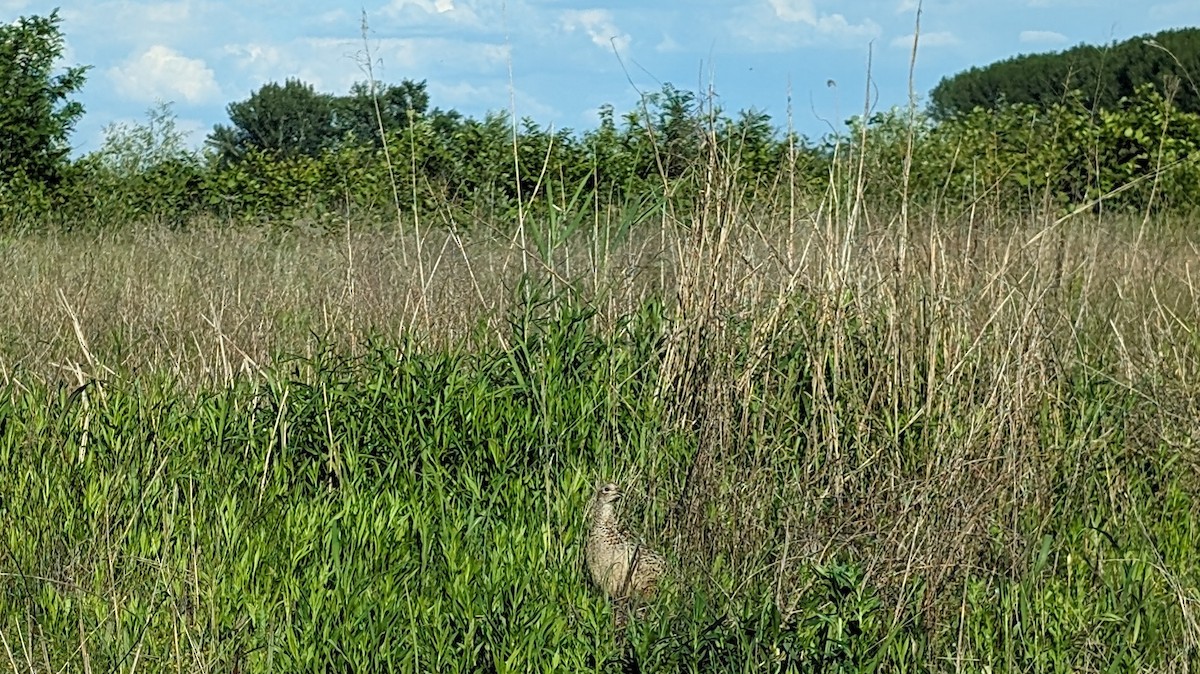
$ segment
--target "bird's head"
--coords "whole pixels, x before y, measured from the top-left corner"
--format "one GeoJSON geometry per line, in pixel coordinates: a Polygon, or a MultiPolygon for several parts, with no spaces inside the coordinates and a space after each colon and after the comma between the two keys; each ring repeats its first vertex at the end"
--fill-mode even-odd
{"type": "Polygon", "coordinates": [[[621,498],[622,494],[619,486],[615,483],[610,482],[598,488],[595,495],[595,503],[598,505],[607,505],[615,503],[621,498]]]}

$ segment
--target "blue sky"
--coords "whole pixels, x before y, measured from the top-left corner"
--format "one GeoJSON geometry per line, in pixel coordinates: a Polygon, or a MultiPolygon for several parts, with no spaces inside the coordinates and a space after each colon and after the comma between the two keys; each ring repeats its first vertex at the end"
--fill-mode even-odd
{"type": "MultiPolygon", "coordinates": [[[[622,112],[635,106],[639,91],[656,91],[667,81],[683,89],[714,89],[724,109],[758,108],[785,126],[791,91],[793,127],[815,139],[863,109],[869,50],[876,110],[904,104],[917,0],[622,0],[600,3],[559,0],[362,0],[358,3],[275,0],[77,1],[63,4],[26,0],[0,0],[0,21],[49,12],[59,5],[67,41],[66,63],[94,66],[79,98],[88,109],[72,140],[78,152],[98,148],[108,124],[144,121],[146,110],[158,101],[172,102],[180,127],[191,133],[190,144],[199,146],[213,124],[226,121],[225,105],[244,98],[264,83],[296,76],[324,92],[345,93],[354,81],[366,79],[360,65],[364,45],[360,24],[365,10],[378,80],[427,79],[432,105],[479,117],[489,110],[507,110],[514,98],[517,114],[557,128],[592,128],[597,108],[609,102],[622,112]]],[[[1083,42],[1103,43],[1170,28],[1200,26],[1200,0],[926,0],[921,16],[921,44],[916,64],[915,89],[921,101],[943,76],[1017,54],[1060,49],[1083,42]]]]}

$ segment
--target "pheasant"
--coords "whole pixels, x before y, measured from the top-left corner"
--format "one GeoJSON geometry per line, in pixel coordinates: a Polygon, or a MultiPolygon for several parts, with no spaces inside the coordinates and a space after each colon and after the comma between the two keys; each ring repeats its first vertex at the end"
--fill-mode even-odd
{"type": "Polygon", "coordinates": [[[614,506],[623,494],[616,483],[608,483],[598,488],[589,505],[590,514],[585,554],[585,560],[593,581],[614,601],[623,602],[630,599],[641,600],[653,595],[660,577],[666,568],[666,560],[662,555],[636,541],[618,522],[614,506]]]}

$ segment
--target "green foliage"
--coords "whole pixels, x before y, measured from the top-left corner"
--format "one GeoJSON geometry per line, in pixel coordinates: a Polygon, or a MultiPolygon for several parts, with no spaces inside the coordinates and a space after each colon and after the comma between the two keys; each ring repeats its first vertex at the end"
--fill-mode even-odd
{"type": "Polygon", "coordinates": [[[1074,89],[1081,92],[1083,106],[1089,109],[1116,107],[1122,98],[1131,97],[1143,86],[1153,86],[1162,95],[1174,98],[1179,108],[1187,112],[1200,113],[1200,91],[1194,78],[1200,73],[1200,29],[1190,28],[1159,32],[1155,35],[1140,36],[1105,47],[1081,45],[1060,53],[1023,55],[982,67],[976,67],[942,80],[931,92],[931,108],[936,119],[946,119],[969,112],[978,107],[989,109],[1006,104],[1031,104],[1044,108],[1063,101],[1066,94],[1074,89]]]}
{"type": "Polygon", "coordinates": [[[238,162],[209,171],[205,176],[205,188],[208,207],[223,219],[269,223],[291,226],[300,221],[319,221],[330,215],[345,215],[352,197],[369,188],[371,172],[364,168],[364,162],[370,162],[374,158],[368,150],[348,147],[339,149],[329,148],[313,156],[299,154],[283,157],[264,151],[248,151],[238,162]]]}
{"type": "Polygon", "coordinates": [[[207,141],[223,165],[234,162],[251,152],[266,153],[288,159],[298,156],[316,157],[323,151],[336,149],[346,144],[379,147],[384,135],[405,129],[426,113],[429,101],[425,83],[406,80],[399,84],[373,87],[366,83],[356,83],[346,97],[317,93],[312,86],[295,79],[288,79],[283,85],[269,83],[252,93],[248,99],[228,105],[230,125],[216,125],[207,141]]]}
{"type": "Polygon", "coordinates": [[[977,158],[975,164],[957,172],[950,182],[965,193],[968,180],[995,190],[1000,199],[1020,199],[1019,203],[1038,203],[1045,199],[1058,206],[1070,208],[1092,204],[1111,208],[1144,211],[1149,208],[1191,208],[1190,196],[1200,185],[1200,167],[1192,150],[1200,143],[1200,114],[1181,112],[1147,85],[1131,98],[1121,98],[1116,107],[1091,113],[1078,98],[1043,109],[1028,105],[1014,105],[994,111],[978,110],[947,125],[947,143],[961,148],[964,156],[977,158]]]}
{"type": "MultiPolygon", "coordinates": [[[[0,530],[0,630],[19,660],[39,669],[119,669],[132,660],[159,669],[265,671],[454,671],[943,672],[968,663],[982,671],[1160,671],[1200,656],[1189,652],[1186,598],[1200,577],[1194,516],[1195,495],[1167,452],[1136,455],[1122,434],[1136,399],[1121,388],[1090,378],[1068,379],[1042,409],[1039,442],[1055,449],[1050,507],[1028,513],[1029,559],[1009,576],[967,567],[961,592],[926,597],[923,567],[909,568],[903,591],[847,559],[817,565],[792,551],[786,606],[782,606],[775,561],[747,573],[723,553],[693,560],[671,553],[680,569],[642,615],[620,630],[578,561],[584,528],[582,508],[597,476],[687,469],[680,445],[664,435],[658,349],[670,328],[657,305],[646,305],[607,337],[597,329],[594,309],[553,305],[535,293],[509,317],[504,345],[472,351],[424,348],[417,340],[371,341],[358,357],[318,348],[310,358],[280,359],[262,379],[237,378],[227,388],[184,390],[163,375],[123,373],[74,389],[14,384],[0,395],[0,519],[10,525],[0,530]],[[928,603],[956,617],[935,630],[924,622],[928,603]]],[[[764,560],[788,556],[786,543],[738,528],[730,536],[757,536],[764,560]]],[[[793,445],[807,430],[793,420],[781,424],[771,448],[793,445]]],[[[762,404],[795,408],[786,387],[764,387],[762,404]]],[[[780,370],[803,368],[808,348],[776,353],[780,370]]],[[[795,479],[795,456],[777,465],[782,480],[795,479]]],[[[747,473],[743,465],[727,475],[736,490],[747,473]]]]}
{"type": "Polygon", "coordinates": [[[857,567],[836,563],[813,569],[810,589],[790,616],[783,616],[771,597],[763,596],[749,602],[735,618],[724,614],[703,595],[694,595],[689,605],[680,606],[677,613],[634,626],[630,631],[630,648],[615,661],[624,671],[719,672],[842,672],[855,674],[882,671],[924,671],[922,646],[913,650],[912,645],[924,640],[911,626],[893,629],[886,610],[857,567]]]}
{"type": "MultiPolygon", "coordinates": [[[[975,582],[966,594],[968,620],[965,626],[971,650],[962,656],[997,671],[1075,672],[1080,670],[1119,672],[1161,668],[1172,637],[1171,619],[1165,610],[1170,591],[1155,572],[1153,563],[1141,558],[1142,552],[1105,549],[1106,544],[1097,543],[1091,552],[1077,548],[1057,551],[1065,568],[1049,578],[1029,577],[1016,582],[1000,580],[993,583],[975,582]]],[[[1085,537],[1097,542],[1106,540],[1104,532],[1090,531],[1085,537]]],[[[1043,551],[1053,551],[1054,542],[1047,537],[1043,551]]]]}
{"type": "Polygon", "coordinates": [[[1166,448],[1151,445],[1137,453],[1128,447],[1139,439],[1124,437],[1134,400],[1117,386],[1083,372],[1064,382],[1063,397],[1044,402],[1041,444],[1055,449],[1054,514],[1035,524],[1043,532],[1022,563],[1028,572],[1017,578],[981,578],[969,584],[965,593],[966,611],[963,629],[968,647],[961,657],[997,671],[1077,672],[1082,670],[1112,672],[1171,669],[1165,663],[1194,661],[1200,654],[1194,646],[1175,652],[1176,624],[1167,606],[1181,589],[1169,571],[1197,549],[1189,542],[1194,533],[1194,493],[1189,495],[1168,475],[1160,474],[1176,460],[1166,448]],[[1105,436],[1114,447],[1126,445],[1127,450],[1092,454],[1078,440],[1087,435],[1105,436]],[[1098,497],[1110,493],[1116,481],[1127,491],[1108,509],[1098,497]]]}
{"type": "Polygon", "coordinates": [[[871,178],[865,186],[865,196],[873,206],[896,212],[906,198],[910,204],[929,206],[935,203],[948,167],[947,160],[953,160],[954,154],[947,154],[947,137],[925,114],[917,113],[911,116],[907,111],[893,109],[873,115],[866,121],[856,117],[850,120],[838,168],[842,176],[850,178],[858,174],[860,159],[863,173],[871,178]],[[907,160],[912,162],[908,186],[904,185],[904,166],[907,160]]]}
{"type": "MultiPolygon", "coordinates": [[[[1013,103],[937,120],[894,110],[860,120],[819,152],[785,136],[753,110],[731,118],[670,85],[621,117],[605,108],[598,128],[580,135],[494,114],[477,121],[427,107],[423,84],[380,88],[383,135],[367,88],[341,100],[292,82],[265,87],[234,110],[219,153],[204,158],[185,149],[168,106],[154,108],[143,125],[110,127],[103,149],[71,164],[56,187],[19,173],[0,187],[25,206],[9,223],[56,216],[69,229],[81,212],[108,225],[142,221],[186,225],[190,218],[346,227],[345,282],[331,293],[282,317],[290,331],[330,329],[367,297],[401,297],[370,278],[411,251],[361,260],[347,228],[408,213],[479,214],[483,227],[504,229],[519,205],[530,247],[553,279],[543,287],[527,274],[514,284],[515,310],[465,319],[487,337],[433,345],[409,334],[383,340],[346,328],[352,348],[309,343],[306,358],[254,350],[228,326],[270,320],[244,306],[304,288],[257,288],[242,279],[212,292],[186,274],[147,294],[193,293],[204,329],[168,328],[169,310],[115,325],[116,337],[91,339],[59,283],[53,284],[97,378],[75,388],[25,379],[6,366],[0,409],[0,635],[11,667],[33,671],[694,671],[698,672],[1191,671],[1199,660],[1194,608],[1200,576],[1191,379],[1195,344],[1168,336],[1194,333],[1190,282],[1148,287],[1156,307],[1116,317],[1139,299],[1095,260],[1062,264],[1065,283],[1045,285],[1046,250],[1022,232],[976,254],[940,229],[930,229],[929,269],[888,276],[894,250],[922,258],[907,239],[861,239],[836,209],[843,194],[870,219],[910,206],[952,216],[981,204],[999,212],[1188,209],[1198,186],[1198,118],[1149,86],[1098,109],[1075,93],[1050,106],[1013,103]],[[579,563],[585,501],[597,479],[632,477],[631,505],[672,566],[661,593],[622,629],[579,563]],[[120,365],[125,342],[175,329],[195,344],[214,337],[229,374],[224,384],[188,385],[172,378],[180,362],[141,372],[120,365]],[[802,199],[827,187],[832,196],[796,267],[775,240],[794,235],[797,208],[775,209],[778,194],[802,199]],[[591,303],[579,288],[611,277],[641,299],[631,310],[604,296],[591,303]],[[651,245],[657,281],[634,287],[623,270],[651,245]],[[700,204],[694,219],[637,229],[648,213],[681,213],[700,204]],[[570,246],[593,270],[576,275],[553,268],[570,246]],[[227,361],[234,349],[259,372],[236,376],[227,361]],[[1097,358],[1081,354],[1100,341],[1120,341],[1097,358]],[[611,236],[633,240],[606,260],[611,236]],[[286,135],[261,124],[298,119],[286,135]]],[[[467,270],[481,306],[484,286],[511,287],[496,260],[516,249],[505,246],[467,270]]],[[[442,268],[407,287],[424,299],[463,279],[442,268]]],[[[246,255],[277,260],[297,250],[281,247],[246,255]]],[[[206,268],[210,260],[188,247],[183,264],[206,268]]],[[[85,266],[86,302],[103,294],[85,266]]]]}
{"type": "MultiPolygon", "coordinates": [[[[722,119],[716,135],[721,154],[726,157],[740,180],[750,184],[756,181],[776,179],[780,170],[787,164],[788,141],[780,142],[769,115],[755,110],[745,110],[738,113],[736,119],[722,119]]],[[[797,144],[796,139],[791,139],[790,143],[797,144]]]]}
{"type": "MultiPolygon", "coordinates": [[[[87,67],[75,66],[55,75],[55,69],[64,49],[64,37],[59,28],[61,21],[56,9],[47,17],[33,16],[21,17],[12,23],[0,25],[0,189],[11,190],[18,195],[30,186],[58,184],[64,160],[70,149],[67,138],[83,111],[82,105],[68,98],[83,86],[87,67]]],[[[0,199],[7,201],[6,195],[0,194],[0,199]]]]}
{"type": "MultiPolygon", "coordinates": [[[[788,144],[780,141],[766,114],[745,112],[734,121],[713,113],[705,119],[693,94],[666,86],[661,94],[648,95],[641,110],[626,115],[618,128],[611,108],[602,110],[600,129],[578,135],[567,129],[553,131],[524,118],[514,129],[508,114],[492,113],[479,120],[436,109],[428,112],[424,85],[407,82],[397,87],[382,86],[379,93],[385,145],[380,146],[374,100],[365,85],[356,86],[349,98],[333,98],[334,119],[330,142],[317,151],[284,153],[265,149],[220,154],[216,167],[209,172],[205,199],[221,218],[283,219],[326,213],[358,212],[383,217],[391,210],[435,210],[447,207],[514,218],[519,202],[527,211],[561,208],[571,202],[622,203],[631,196],[668,190],[682,195],[704,161],[729,161],[739,178],[776,185],[790,160],[788,144]]],[[[801,153],[805,175],[822,176],[824,169],[812,170],[813,153],[801,153]]],[[[225,128],[209,140],[233,131],[225,128]]]]}
{"type": "Polygon", "coordinates": [[[328,352],[263,385],[207,393],[185,403],[165,383],[111,384],[55,395],[48,415],[17,418],[8,413],[35,400],[12,391],[5,392],[0,459],[21,467],[0,477],[0,516],[14,525],[1,531],[6,567],[21,572],[0,577],[0,633],[9,635],[29,617],[40,625],[51,661],[114,669],[135,649],[154,662],[170,661],[176,630],[187,631],[196,666],[218,663],[254,671],[279,665],[292,672],[384,666],[410,671],[523,670],[557,665],[575,671],[611,647],[602,637],[603,603],[590,594],[574,563],[582,507],[601,446],[624,429],[651,423],[656,411],[651,397],[631,406],[607,392],[610,375],[632,384],[655,375],[590,334],[584,314],[556,326],[538,323],[516,337],[520,357],[421,354],[414,343],[379,348],[354,361],[328,352]],[[81,619],[85,627],[84,652],[57,634],[81,619]],[[114,589],[124,598],[116,607],[102,588],[114,589]],[[36,508],[48,519],[28,519],[36,508]]]}
{"type": "Polygon", "coordinates": [[[348,96],[334,98],[334,129],[353,143],[381,145],[386,134],[397,132],[410,126],[415,118],[422,118],[428,110],[429,98],[424,81],[416,82],[405,80],[398,85],[381,84],[376,91],[367,83],[355,83],[348,96]]]}
{"type": "MultiPolygon", "coordinates": [[[[214,127],[206,156],[184,150],[167,107],[152,111],[145,126],[112,127],[104,149],[71,163],[64,162],[65,134],[81,109],[69,102],[37,127],[48,153],[20,150],[25,165],[11,164],[0,188],[8,228],[82,227],[125,222],[164,222],[176,226],[197,218],[292,225],[299,220],[326,226],[354,217],[358,222],[407,222],[409,213],[470,223],[483,214],[515,223],[517,213],[554,213],[578,204],[624,209],[664,198],[683,210],[714,194],[699,188],[716,175],[755,202],[782,201],[808,208],[831,188],[847,202],[865,198],[871,206],[901,212],[905,206],[950,217],[986,206],[991,212],[1190,211],[1200,179],[1197,155],[1200,132],[1192,80],[1180,76],[1192,63],[1198,31],[1175,31],[1100,51],[1091,47],[1008,62],[943,83],[934,93],[933,114],[887,111],[851,121],[848,130],[817,145],[782,134],[766,114],[750,110],[730,116],[695,93],[666,84],[623,115],[602,106],[598,127],[582,133],[552,129],[496,112],[478,120],[431,107],[425,83],[406,80],[397,85],[358,83],[344,96],[321,93],[299,80],[266,84],[245,100],[228,105],[230,123],[214,127]],[[976,98],[991,91],[1003,92],[1003,101],[976,98]]],[[[6,27],[6,49],[22,44],[46,57],[62,50],[56,15],[6,27]]],[[[51,79],[43,57],[20,95],[52,104],[82,84],[82,68],[51,79]]],[[[3,106],[4,110],[42,109],[34,106],[3,106]]]]}
{"type": "Polygon", "coordinates": [[[689,91],[677,89],[668,82],[660,91],[644,96],[641,114],[632,111],[626,118],[629,131],[636,129],[645,133],[638,138],[642,145],[636,155],[653,161],[653,165],[638,172],[642,175],[659,175],[668,180],[682,177],[689,170],[697,166],[703,157],[706,140],[704,112],[696,95],[689,91]]]}
{"type": "Polygon", "coordinates": [[[896,110],[872,116],[864,131],[861,120],[852,120],[849,147],[841,171],[852,176],[861,156],[869,179],[865,196],[879,207],[897,209],[902,197],[918,208],[955,211],[982,204],[996,211],[1015,214],[1046,211],[1060,213],[1076,209],[1136,212],[1188,211],[1194,207],[1194,195],[1200,187],[1200,114],[1182,111],[1148,84],[1129,97],[1122,98],[1111,108],[1091,110],[1077,91],[1046,108],[1031,104],[1010,104],[975,110],[937,124],[919,113],[910,121],[906,113],[896,110]],[[907,157],[912,165],[905,193],[902,169],[907,157]]]}
{"type": "Polygon", "coordinates": [[[295,79],[289,79],[282,85],[272,82],[263,86],[246,100],[229,104],[227,109],[232,126],[216,124],[208,142],[224,163],[243,157],[251,151],[271,153],[287,159],[299,156],[314,156],[324,149],[331,147],[335,141],[333,100],[330,95],[317,93],[312,86],[295,79]]]}
{"type": "Polygon", "coordinates": [[[72,165],[70,177],[58,194],[69,212],[88,212],[93,223],[119,227],[135,222],[181,225],[202,212],[204,169],[202,158],[185,147],[185,135],[177,128],[175,116],[169,104],[160,103],[147,111],[146,123],[110,125],[105,131],[105,140],[101,149],[84,157],[72,165]]]}

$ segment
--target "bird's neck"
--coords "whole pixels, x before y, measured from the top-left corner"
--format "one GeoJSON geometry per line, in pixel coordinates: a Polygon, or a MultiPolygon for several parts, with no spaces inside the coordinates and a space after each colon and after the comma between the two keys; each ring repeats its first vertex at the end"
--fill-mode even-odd
{"type": "Polygon", "coordinates": [[[616,523],[616,518],[614,506],[610,503],[598,504],[593,515],[593,522],[594,526],[612,525],[616,523]]]}

